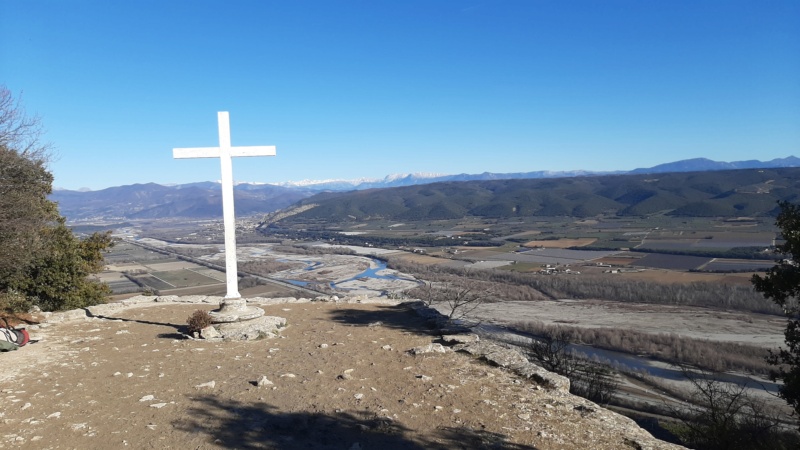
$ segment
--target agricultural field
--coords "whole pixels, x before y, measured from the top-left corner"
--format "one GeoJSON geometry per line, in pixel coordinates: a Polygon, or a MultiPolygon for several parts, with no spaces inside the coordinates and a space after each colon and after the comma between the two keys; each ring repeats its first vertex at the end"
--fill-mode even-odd
{"type": "Polygon", "coordinates": [[[574,238],[572,239],[566,238],[550,240],[535,240],[529,241],[524,244],[525,247],[534,248],[538,247],[549,248],[560,248],[583,247],[592,244],[598,240],[595,238],[574,238]]]}
{"type": "Polygon", "coordinates": [[[543,265],[552,264],[564,265],[584,263],[600,258],[606,257],[618,253],[614,251],[607,251],[575,250],[559,248],[537,248],[514,252],[500,252],[493,250],[484,250],[465,252],[465,255],[472,260],[486,260],[531,263],[538,263],[543,265]]]}
{"type": "Polygon", "coordinates": [[[719,273],[697,272],[686,272],[662,269],[648,270],[618,274],[617,276],[626,279],[634,281],[652,281],[665,284],[703,282],[718,283],[726,285],[751,286],[750,278],[753,274],[749,272],[741,273],[719,273]]]}
{"type": "Polygon", "coordinates": [[[667,237],[662,238],[649,235],[637,248],[669,250],[712,249],[728,249],[744,247],[755,247],[766,248],[771,246],[774,240],[774,236],[770,236],[759,233],[755,233],[751,236],[737,236],[732,233],[729,236],[719,232],[719,236],[709,234],[704,237],[677,238],[667,237]]]}
{"type": "Polygon", "coordinates": [[[654,253],[650,253],[636,261],[634,265],[648,268],[673,270],[678,271],[687,271],[696,269],[709,263],[713,259],[708,257],[677,255],[654,253]]]}
{"type": "Polygon", "coordinates": [[[714,272],[738,272],[747,271],[751,272],[760,271],[765,271],[775,265],[774,261],[747,260],[720,259],[716,258],[700,268],[702,270],[714,272]]]}
{"type": "Polygon", "coordinates": [[[175,256],[143,247],[124,241],[117,241],[110,251],[105,256],[106,270],[99,275],[100,279],[108,284],[116,296],[146,290],[156,291],[165,294],[173,294],[182,290],[200,288],[201,293],[224,292],[225,275],[221,272],[204,266],[180,259],[175,256]]]}
{"type": "MultiPolygon", "coordinates": [[[[153,272],[149,276],[167,284],[172,288],[183,288],[193,286],[201,286],[220,283],[219,281],[213,278],[201,274],[195,271],[184,268],[174,270],[153,272]]],[[[164,289],[163,287],[156,289],[164,289]]]]}

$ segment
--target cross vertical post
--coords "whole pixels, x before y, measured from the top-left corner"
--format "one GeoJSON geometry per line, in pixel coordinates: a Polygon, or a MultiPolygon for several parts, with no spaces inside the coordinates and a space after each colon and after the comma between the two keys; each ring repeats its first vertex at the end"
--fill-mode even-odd
{"type": "Polygon", "coordinates": [[[233,184],[232,167],[232,161],[230,153],[231,144],[229,118],[228,112],[218,112],[218,125],[220,156],[223,217],[226,270],[226,282],[227,288],[226,299],[233,299],[241,297],[238,291],[238,272],[235,231],[235,218],[233,184]]]}
{"type": "Polygon", "coordinates": [[[232,166],[232,157],[257,156],[275,156],[276,152],[275,146],[261,146],[235,147],[231,145],[229,117],[229,112],[218,112],[218,123],[219,147],[191,148],[173,148],[173,157],[177,159],[184,158],[220,158],[221,180],[226,270],[226,295],[220,310],[216,315],[212,314],[216,322],[232,322],[257,317],[265,313],[259,308],[246,308],[246,301],[242,300],[238,288],[238,275],[235,230],[235,223],[234,200],[232,166]],[[251,309],[259,311],[249,311],[251,309]]]}

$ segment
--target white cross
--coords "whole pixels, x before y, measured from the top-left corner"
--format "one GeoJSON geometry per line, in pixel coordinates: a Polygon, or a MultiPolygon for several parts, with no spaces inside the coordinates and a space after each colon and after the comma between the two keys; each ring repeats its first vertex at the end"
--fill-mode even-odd
{"type": "Polygon", "coordinates": [[[231,147],[229,116],[229,112],[218,112],[219,147],[191,148],[173,148],[173,158],[220,158],[221,168],[221,177],[226,269],[227,293],[225,299],[237,299],[241,297],[238,291],[238,275],[236,251],[233,186],[232,165],[231,157],[266,156],[276,156],[276,146],[255,146],[231,147]]]}

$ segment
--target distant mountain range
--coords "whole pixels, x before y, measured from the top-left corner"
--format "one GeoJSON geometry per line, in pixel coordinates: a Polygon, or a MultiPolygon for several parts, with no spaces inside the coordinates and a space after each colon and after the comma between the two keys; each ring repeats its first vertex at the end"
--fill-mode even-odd
{"type": "MultiPolygon", "coordinates": [[[[764,162],[755,160],[734,162],[719,162],[701,158],[680,161],[624,172],[554,171],[541,171],[499,174],[495,173],[444,175],[440,174],[413,174],[391,175],[381,179],[335,180],[290,182],[277,185],[241,183],[235,187],[236,214],[240,216],[263,214],[285,208],[317,193],[411,186],[445,182],[532,179],[568,178],[607,175],[710,171],[794,167],[800,167],[800,158],[791,156],[764,162]]],[[[76,191],[57,189],[49,198],[58,202],[61,213],[71,221],[82,220],[153,219],[169,217],[207,218],[221,216],[221,190],[218,182],[200,182],[171,186],[165,186],[152,183],[114,187],[96,191],[76,191]]]]}
{"type": "Polygon", "coordinates": [[[800,167],[800,158],[791,156],[784,158],[779,158],[768,161],[751,160],[732,162],[720,162],[711,160],[704,158],[697,158],[662,164],[649,168],[642,168],[633,170],[627,173],[637,174],[679,172],[712,171],[742,169],[779,168],[788,167],[800,167]]]}
{"type": "MultiPolygon", "coordinates": [[[[152,219],[172,217],[200,218],[221,217],[222,213],[221,192],[220,184],[215,182],[202,182],[173,186],[165,186],[153,183],[128,185],[95,191],[54,190],[49,199],[58,202],[61,214],[71,221],[84,220],[101,220],[152,219]]],[[[236,214],[242,216],[261,214],[286,207],[314,193],[304,189],[284,187],[266,184],[259,185],[243,184],[235,187],[234,193],[236,214]]]]}
{"type": "Polygon", "coordinates": [[[316,191],[342,191],[407,186],[452,181],[560,178],[597,175],[658,173],[675,172],[712,171],[724,170],[789,167],[800,167],[800,158],[790,156],[786,158],[774,159],[770,161],[751,160],[734,162],[721,162],[703,158],[697,158],[662,164],[649,168],[640,168],[629,171],[608,171],[604,172],[580,170],[568,171],[542,171],[507,173],[458,174],[454,175],[422,173],[389,175],[382,179],[370,179],[366,178],[351,180],[308,180],[293,182],[277,183],[277,185],[288,187],[299,187],[316,191]]]}

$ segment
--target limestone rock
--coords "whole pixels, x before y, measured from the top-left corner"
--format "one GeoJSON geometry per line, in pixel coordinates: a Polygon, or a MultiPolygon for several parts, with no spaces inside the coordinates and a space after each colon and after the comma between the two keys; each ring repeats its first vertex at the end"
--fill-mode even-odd
{"type": "Polygon", "coordinates": [[[461,351],[477,356],[482,357],[491,363],[501,367],[506,368],[526,378],[532,379],[539,384],[548,388],[564,392],[569,392],[570,382],[566,377],[550,372],[528,361],[521,353],[490,342],[481,341],[465,344],[455,345],[454,350],[461,351]]]}
{"type": "Polygon", "coordinates": [[[119,303],[108,303],[106,304],[102,304],[90,306],[86,308],[87,314],[89,317],[104,316],[108,316],[124,308],[126,305],[119,303]]]}
{"type": "Polygon", "coordinates": [[[269,338],[277,336],[280,329],[286,326],[286,318],[271,316],[264,316],[259,318],[240,322],[223,323],[216,326],[217,330],[224,339],[231,340],[254,340],[262,338],[269,338]]]}
{"type": "Polygon", "coordinates": [[[446,353],[449,349],[437,343],[432,343],[427,345],[413,348],[409,352],[414,355],[432,353],[446,353]]]}
{"type": "Polygon", "coordinates": [[[152,296],[138,295],[128,299],[122,300],[120,303],[127,306],[130,305],[155,302],[157,297],[158,296],[152,296]]]}
{"type": "Polygon", "coordinates": [[[460,344],[467,343],[476,342],[480,341],[480,337],[478,335],[470,333],[471,334],[461,334],[447,335],[443,335],[442,338],[445,342],[452,344],[460,344]]]}
{"type": "Polygon", "coordinates": [[[222,336],[217,330],[214,326],[209,326],[200,330],[199,336],[203,339],[218,339],[222,337],[222,336]]]}
{"type": "MultiPolygon", "coordinates": [[[[219,304],[224,298],[217,296],[195,295],[190,295],[186,296],[181,296],[168,301],[179,303],[198,303],[215,304],[219,304]]],[[[174,296],[168,296],[170,298],[174,296]]]]}
{"type": "Polygon", "coordinates": [[[50,323],[60,323],[78,320],[83,320],[87,318],[86,310],[82,309],[77,309],[73,310],[66,311],[60,312],[47,312],[43,313],[44,317],[43,322],[50,323]]]}

